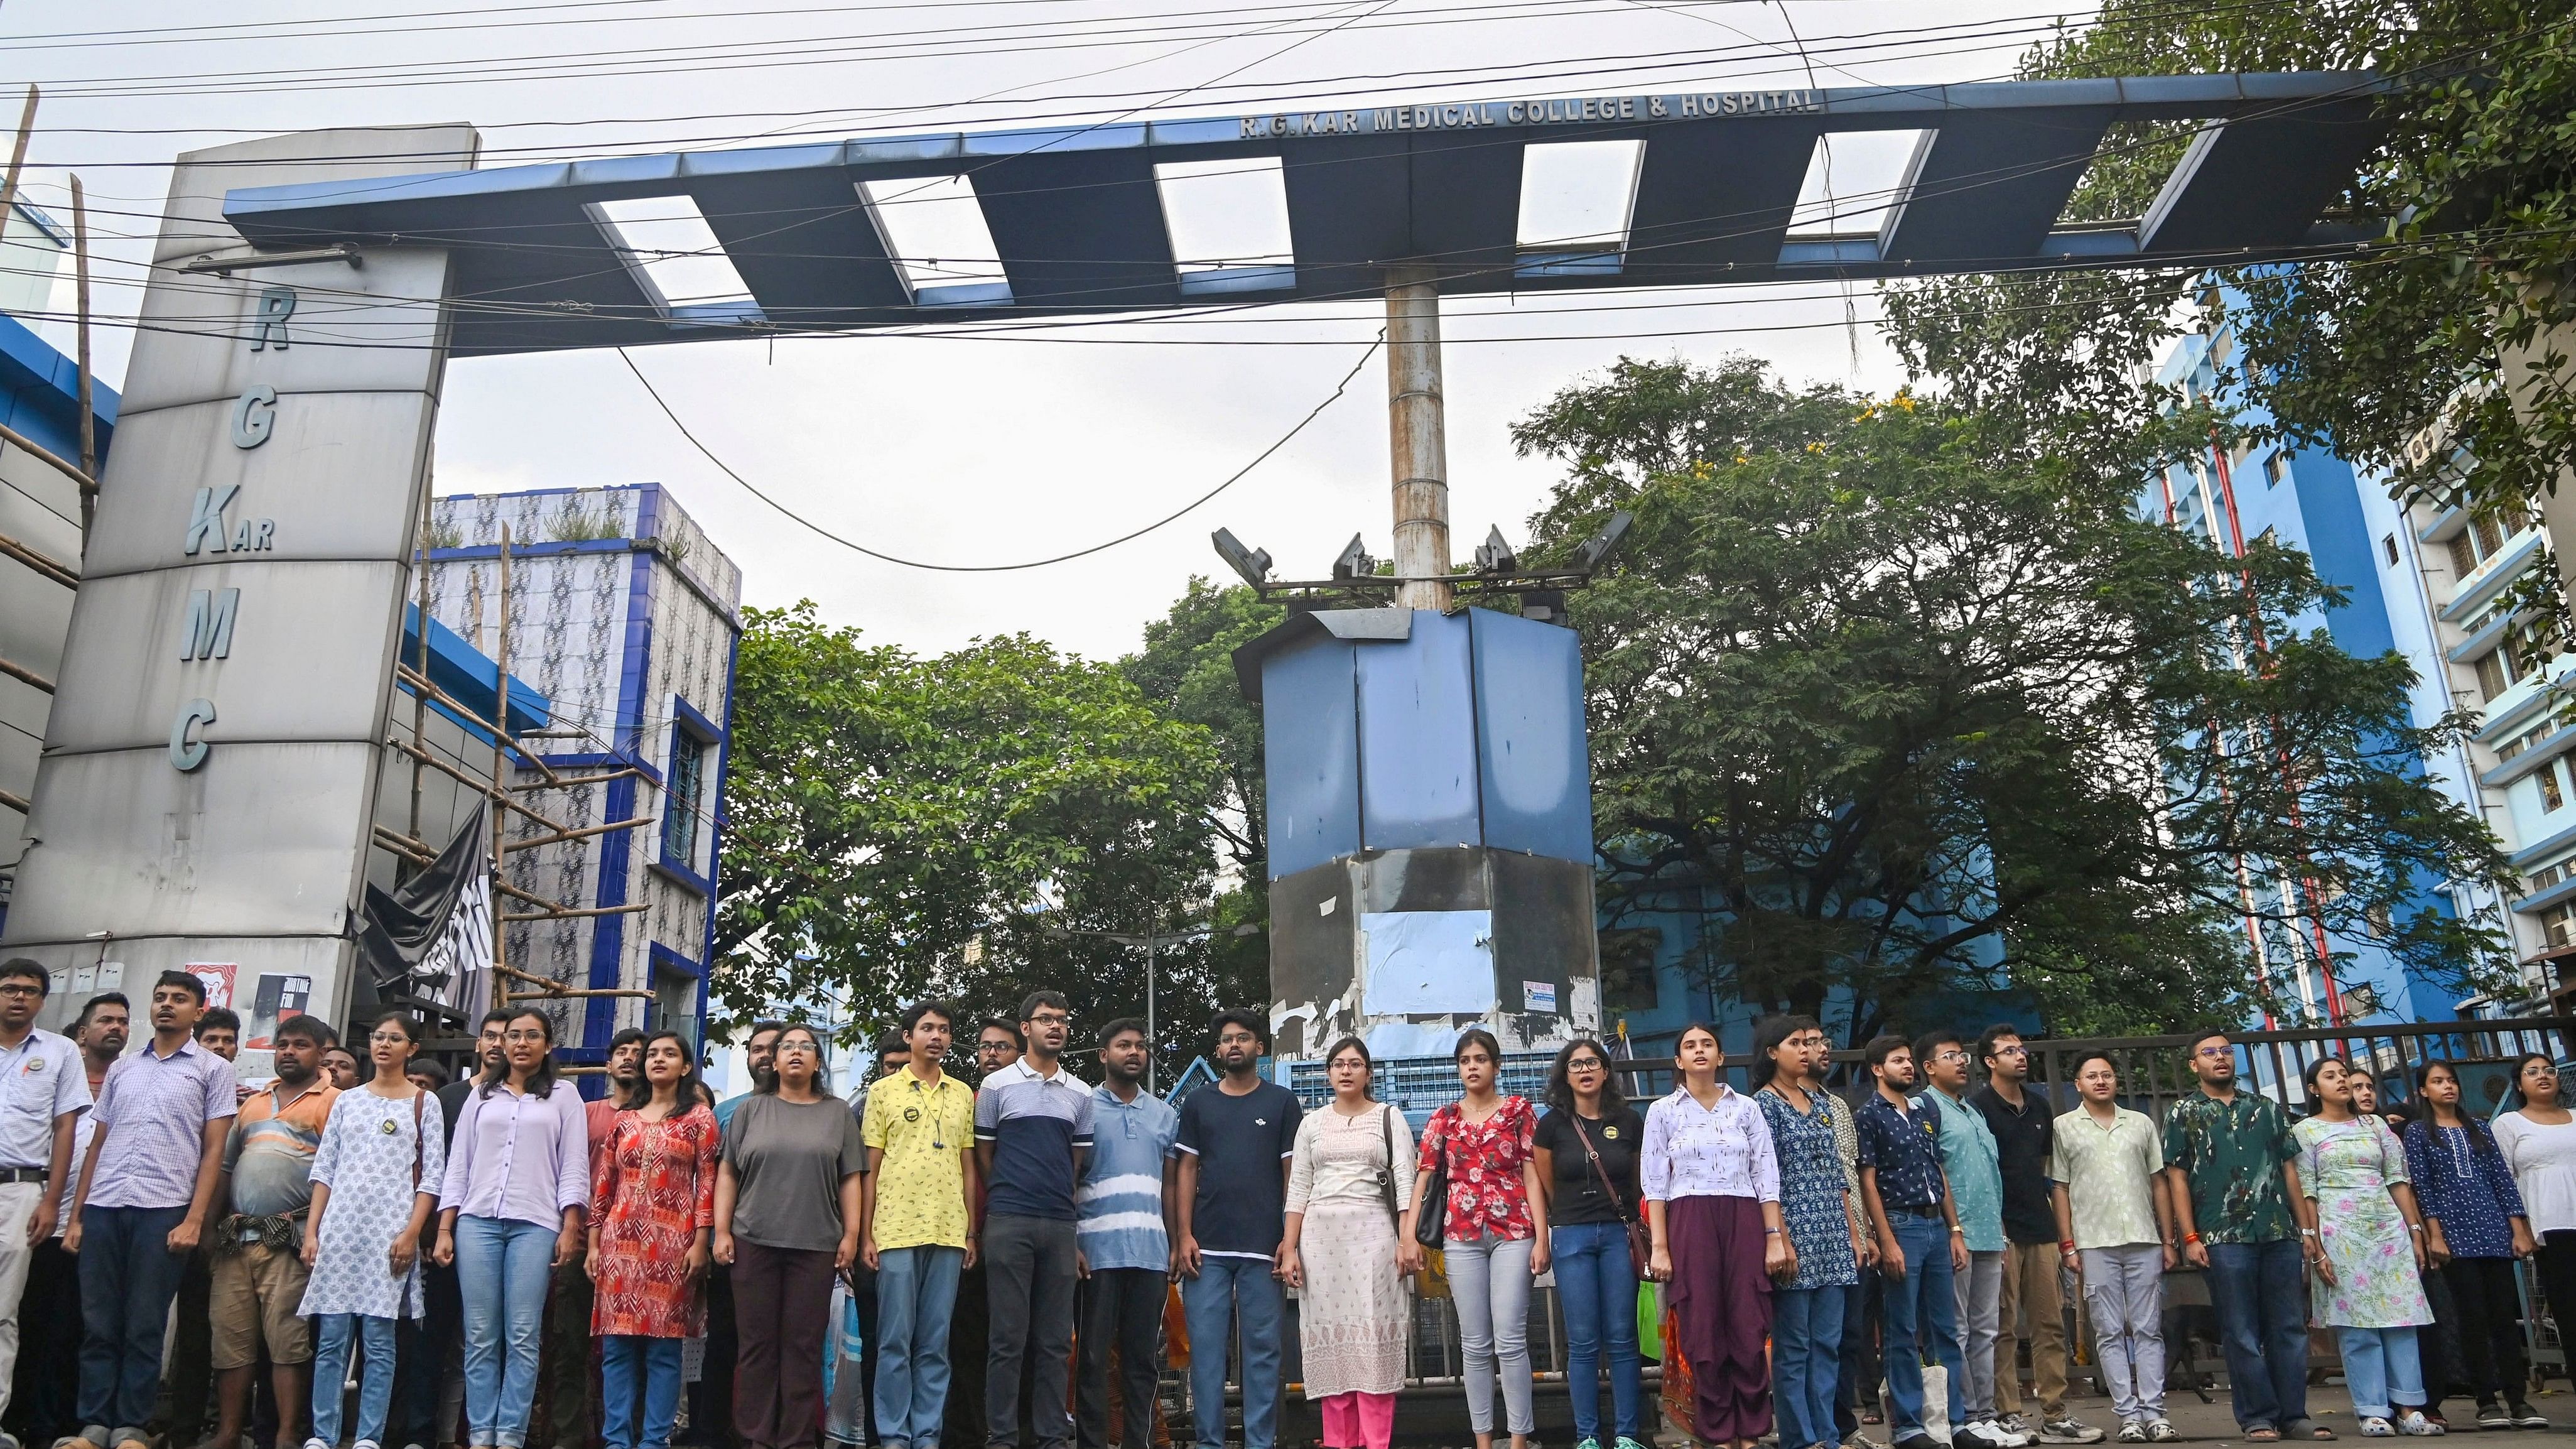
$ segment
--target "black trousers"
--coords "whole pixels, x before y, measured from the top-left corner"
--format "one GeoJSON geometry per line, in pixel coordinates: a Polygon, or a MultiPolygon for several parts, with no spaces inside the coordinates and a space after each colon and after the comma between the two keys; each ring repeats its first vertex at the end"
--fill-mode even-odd
{"type": "Polygon", "coordinates": [[[1858,1283],[1845,1289],[1845,1326],[1840,1358],[1835,1410],[1836,1428],[1845,1442],[1860,1428],[1859,1412],[1877,1412],[1877,1387],[1882,1373],[1879,1340],[1883,1310],[1883,1283],[1875,1270],[1863,1270],[1858,1283]]]}
{"type": "Polygon", "coordinates": [[[688,1441],[707,1449],[735,1449],[739,1442],[734,1433],[732,1407],[735,1361],[739,1353],[731,1270],[727,1265],[712,1264],[707,1281],[707,1336],[699,1381],[687,1387],[690,1423],[688,1441]]]}
{"type": "Polygon", "coordinates": [[[2513,1260],[2506,1258],[2456,1258],[2439,1270],[2455,1309],[2462,1377],[2449,1385],[2450,1393],[2484,1402],[2500,1400],[2518,1401],[2527,1393],[2527,1370],[2519,1318],[2520,1307],[2513,1260]]]}
{"type": "Polygon", "coordinates": [[[992,1213],[983,1221],[982,1246],[987,1266],[988,1312],[988,1371],[985,1396],[988,1444],[1011,1444],[1019,1441],[1018,1385],[1025,1364],[1033,1383],[1028,1424],[1028,1440],[1038,1449],[1057,1449],[1069,1436],[1067,1377],[1073,1337],[1077,1242],[1074,1221],[992,1213]]]}
{"type": "Polygon", "coordinates": [[[1095,1269],[1080,1287],[1079,1376],[1077,1391],[1077,1440],[1082,1449],[1109,1449],[1110,1381],[1113,1352],[1116,1359],[1123,1419],[1119,1442],[1127,1449],[1146,1449],[1151,1435],[1161,1364],[1161,1334],[1167,1297],[1168,1273],[1157,1269],[1095,1269]]]}
{"type": "Polygon", "coordinates": [[[76,1415],[80,1352],[83,1335],[78,1261],[55,1237],[34,1248],[19,1316],[22,1330],[8,1413],[0,1424],[26,1444],[44,1445],[81,1430],[76,1415]]]}

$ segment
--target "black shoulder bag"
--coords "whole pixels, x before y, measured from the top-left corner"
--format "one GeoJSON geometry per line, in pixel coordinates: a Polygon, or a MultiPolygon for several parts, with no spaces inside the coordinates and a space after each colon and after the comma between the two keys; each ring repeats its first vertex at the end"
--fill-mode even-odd
{"type": "Polygon", "coordinates": [[[1429,1180],[1417,1196],[1415,1206],[1417,1217],[1414,1232],[1415,1241],[1425,1248],[1438,1248],[1443,1245],[1448,1182],[1446,1162],[1448,1141],[1444,1132],[1429,1180]]]}
{"type": "Polygon", "coordinates": [[[1651,1228],[1640,1218],[1631,1217],[1626,1205],[1606,1172],[1606,1168],[1584,1129],[1579,1114],[1568,1111],[1567,1116],[1623,1226],[1634,1273],[1641,1282],[1647,1279],[1652,1250],[1651,1228]]]}

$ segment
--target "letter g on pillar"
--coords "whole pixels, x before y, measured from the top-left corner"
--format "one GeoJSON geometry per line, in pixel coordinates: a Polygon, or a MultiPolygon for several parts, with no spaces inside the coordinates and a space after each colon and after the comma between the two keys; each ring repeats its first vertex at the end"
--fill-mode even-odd
{"type": "Polygon", "coordinates": [[[169,744],[170,761],[175,769],[183,773],[193,771],[203,764],[210,752],[210,745],[201,739],[193,738],[192,732],[202,726],[214,722],[217,717],[215,706],[209,699],[196,698],[182,705],[173,724],[169,744]]]}
{"type": "Polygon", "coordinates": [[[274,388],[266,384],[257,384],[245,391],[237,401],[233,412],[232,443],[239,449],[253,449],[267,442],[274,431],[277,394],[274,388]]]}

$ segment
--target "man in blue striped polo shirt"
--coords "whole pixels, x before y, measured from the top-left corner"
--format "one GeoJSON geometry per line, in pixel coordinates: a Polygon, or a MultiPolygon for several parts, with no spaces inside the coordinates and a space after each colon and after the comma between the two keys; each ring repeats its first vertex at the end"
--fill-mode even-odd
{"type": "Polygon", "coordinates": [[[996,1446],[1019,1444],[1018,1391],[1024,1361],[1031,1365],[1030,1438],[1036,1449],[1061,1449],[1072,1427],[1066,1395],[1078,1266],[1075,1195],[1094,1136],[1092,1092],[1059,1064],[1069,1034],[1070,1008],[1062,994],[1039,990],[1021,1008],[1026,1047],[1022,1060],[987,1077],[977,1098],[975,1119],[979,1174],[988,1185],[980,1242],[987,1273],[988,1314],[987,1443],[996,1446]]]}
{"type": "Polygon", "coordinates": [[[1124,1449],[1146,1449],[1160,1368],[1160,1331],[1167,1292],[1169,1248],[1166,1226],[1176,1182],[1177,1111],[1142,1088],[1151,1048],[1143,1022],[1123,1017],[1104,1026],[1098,1036],[1102,1084],[1093,1090],[1094,1143],[1078,1198],[1078,1237],[1084,1275],[1080,1323],[1077,1437],[1081,1449],[1109,1449],[1109,1379],[1113,1348],[1118,1360],[1124,1449]]]}

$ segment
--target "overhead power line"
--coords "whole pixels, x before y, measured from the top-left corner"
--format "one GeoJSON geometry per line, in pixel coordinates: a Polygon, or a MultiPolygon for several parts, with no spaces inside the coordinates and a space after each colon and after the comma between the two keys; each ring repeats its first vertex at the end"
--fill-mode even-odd
{"type": "Polygon", "coordinates": [[[1097,554],[1153,532],[1180,519],[1228,489],[1294,440],[1344,393],[1384,340],[1383,328],[1333,390],[1280,437],[1236,471],[1177,510],[1122,535],[1088,547],[1042,559],[1003,564],[951,564],[910,559],[876,550],[831,531],[785,506],[724,462],[686,425],[623,348],[616,349],[621,360],[684,439],[720,471],[777,513],[825,540],[875,560],[917,570],[959,573],[1011,572],[1050,566],[1097,554]]]}

